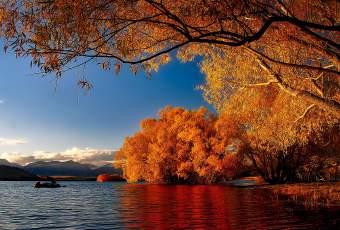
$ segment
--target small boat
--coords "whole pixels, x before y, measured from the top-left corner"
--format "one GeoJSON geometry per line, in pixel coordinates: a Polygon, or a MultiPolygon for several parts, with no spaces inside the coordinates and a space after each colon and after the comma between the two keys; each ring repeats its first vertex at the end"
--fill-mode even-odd
{"type": "Polygon", "coordinates": [[[61,187],[60,185],[55,182],[44,182],[46,183],[37,182],[34,187],[37,188],[57,188],[61,187]]]}

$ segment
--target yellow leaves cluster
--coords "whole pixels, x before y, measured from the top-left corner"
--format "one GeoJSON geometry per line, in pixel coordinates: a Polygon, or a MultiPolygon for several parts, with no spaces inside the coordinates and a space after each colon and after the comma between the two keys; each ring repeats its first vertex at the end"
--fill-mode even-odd
{"type": "Polygon", "coordinates": [[[281,91],[275,85],[262,87],[250,88],[239,91],[232,96],[228,101],[224,103],[223,110],[220,120],[223,126],[223,116],[231,116],[236,120],[242,123],[245,128],[245,136],[243,140],[249,141],[251,147],[260,149],[264,152],[276,153],[281,151],[285,151],[293,145],[297,143],[302,146],[310,143],[313,138],[327,130],[339,125],[339,118],[318,108],[318,107],[297,99],[281,91]]]}
{"type": "Polygon", "coordinates": [[[70,64],[75,59],[104,59],[110,62],[114,59],[120,63],[128,63],[136,65],[130,70],[142,69],[148,73],[158,70],[159,66],[167,64],[170,60],[168,53],[174,49],[178,49],[177,57],[183,61],[191,61],[198,56],[202,57],[201,69],[207,78],[207,84],[202,87],[204,96],[220,110],[224,107],[216,104],[224,101],[238,89],[254,84],[263,84],[273,80],[273,72],[280,77],[284,88],[302,93],[313,94],[306,99],[313,99],[313,95],[322,101],[319,105],[325,108],[335,103],[327,103],[329,99],[339,104],[339,81],[335,74],[339,71],[338,50],[337,46],[340,34],[334,29],[317,30],[307,25],[303,28],[290,20],[299,20],[303,23],[315,23],[320,27],[337,25],[339,18],[337,14],[339,7],[335,0],[325,1],[284,1],[264,0],[244,1],[237,0],[225,1],[205,0],[155,1],[129,1],[121,0],[113,1],[77,0],[73,1],[61,0],[48,1],[28,0],[11,0],[0,3],[0,15],[2,26],[2,34],[15,52],[21,55],[34,55],[35,63],[40,63],[43,70],[46,64],[49,71],[60,72],[60,68],[70,64]],[[264,24],[270,17],[291,17],[271,23],[268,28],[264,28],[264,24]],[[59,65],[51,65],[49,60],[55,53],[59,54],[59,65]],[[260,61],[265,61],[271,72],[262,67],[260,61]],[[330,79],[331,86],[325,85],[325,78],[330,79]],[[261,29],[265,29],[264,34],[258,34],[261,29]],[[225,94],[218,94],[222,90],[225,94]]]}

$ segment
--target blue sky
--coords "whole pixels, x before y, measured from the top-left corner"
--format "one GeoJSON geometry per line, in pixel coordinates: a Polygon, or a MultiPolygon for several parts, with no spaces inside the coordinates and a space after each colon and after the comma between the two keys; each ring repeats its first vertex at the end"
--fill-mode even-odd
{"type": "Polygon", "coordinates": [[[156,116],[158,110],[166,105],[179,106],[192,109],[201,106],[207,106],[212,109],[203,99],[199,91],[194,88],[203,82],[203,77],[199,70],[197,63],[190,63],[182,64],[175,60],[160,69],[159,73],[154,73],[150,81],[142,73],[135,76],[125,67],[118,76],[112,71],[104,71],[95,64],[88,65],[84,72],[82,68],[65,73],[57,86],[53,76],[41,77],[41,75],[32,75],[36,70],[32,69],[29,64],[30,60],[21,58],[17,59],[13,55],[0,53],[0,159],[2,152],[4,156],[19,154],[31,154],[37,151],[56,152],[61,152],[74,147],[81,149],[87,148],[96,149],[118,149],[123,142],[125,136],[133,134],[139,127],[139,121],[144,118],[156,116]],[[85,75],[95,87],[87,94],[77,86],[77,81],[85,75]]]}

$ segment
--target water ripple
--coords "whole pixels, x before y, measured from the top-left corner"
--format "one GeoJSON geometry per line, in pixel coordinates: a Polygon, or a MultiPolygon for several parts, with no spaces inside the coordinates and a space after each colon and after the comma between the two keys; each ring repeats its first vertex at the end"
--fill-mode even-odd
{"type": "Polygon", "coordinates": [[[182,185],[174,186],[115,183],[99,184],[95,182],[63,182],[67,187],[56,189],[34,189],[31,182],[0,182],[0,229],[109,229],[140,228],[147,229],[151,228],[162,229],[278,229],[306,229],[335,228],[340,221],[339,209],[317,210],[307,211],[300,207],[292,206],[282,201],[269,199],[269,195],[264,190],[231,188],[224,186],[186,186],[182,185]]]}

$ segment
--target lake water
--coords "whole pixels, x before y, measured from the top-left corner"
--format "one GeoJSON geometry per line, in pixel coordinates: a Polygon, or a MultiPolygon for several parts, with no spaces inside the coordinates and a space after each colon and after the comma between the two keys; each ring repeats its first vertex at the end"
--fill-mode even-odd
{"type": "Polygon", "coordinates": [[[234,188],[218,185],[211,186],[157,185],[115,183],[77,182],[61,182],[68,187],[53,189],[36,189],[32,187],[33,182],[0,182],[0,229],[122,229],[127,228],[150,229],[258,229],[340,229],[340,207],[324,210],[306,210],[299,206],[289,204],[284,201],[273,199],[268,191],[263,189],[241,188],[234,188]]]}

